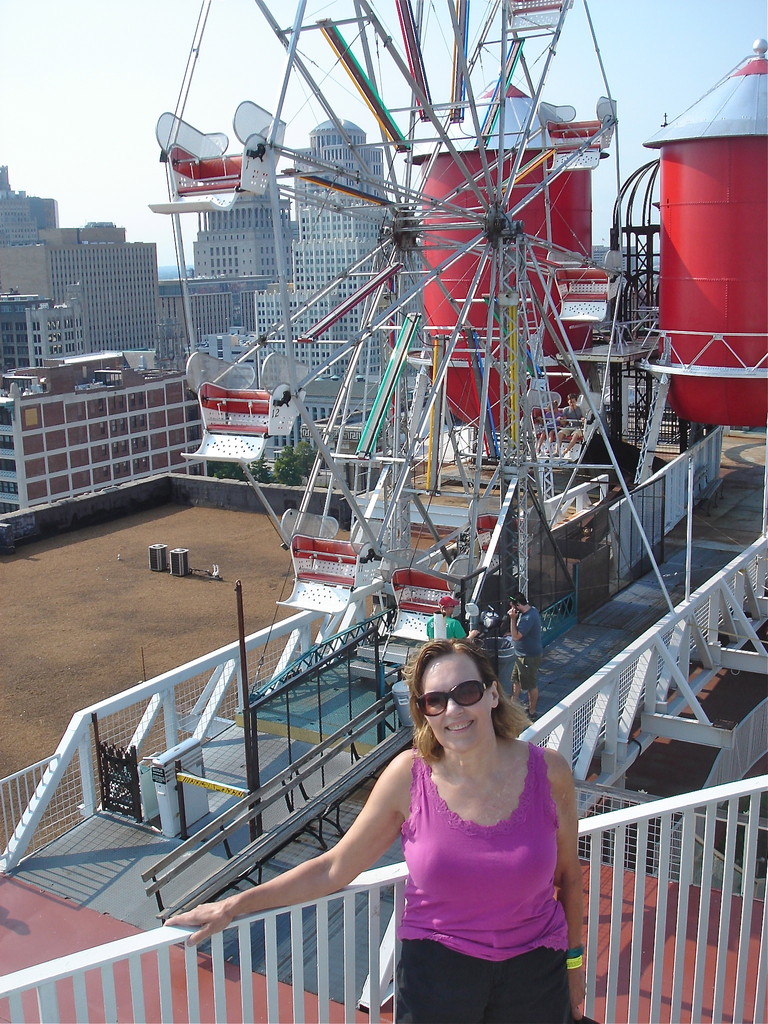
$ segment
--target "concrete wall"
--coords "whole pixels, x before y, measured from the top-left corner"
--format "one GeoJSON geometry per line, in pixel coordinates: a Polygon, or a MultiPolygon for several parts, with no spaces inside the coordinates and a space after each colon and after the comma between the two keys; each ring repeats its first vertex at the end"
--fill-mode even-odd
{"type": "MultiPolygon", "coordinates": [[[[110,521],[145,510],[165,505],[198,506],[266,514],[264,508],[250,484],[245,482],[179,474],[160,474],[141,481],[115,486],[97,492],[0,516],[0,525],[7,527],[2,531],[5,553],[11,553],[14,546],[24,542],[110,521]]],[[[279,517],[288,509],[298,507],[305,489],[270,484],[262,488],[271,507],[279,517]]],[[[349,527],[350,520],[348,507],[342,497],[334,497],[330,511],[344,529],[349,527]]],[[[324,511],[324,494],[314,494],[308,511],[320,514],[324,511]]]]}

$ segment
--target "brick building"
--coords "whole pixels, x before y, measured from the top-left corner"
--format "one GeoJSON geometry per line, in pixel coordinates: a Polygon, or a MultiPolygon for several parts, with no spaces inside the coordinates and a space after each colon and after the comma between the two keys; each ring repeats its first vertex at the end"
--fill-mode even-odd
{"type": "Polygon", "coordinates": [[[196,450],[202,430],[196,397],[187,389],[183,373],[148,369],[154,360],[152,353],[125,352],[86,356],[4,374],[0,391],[0,514],[81,494],[166,471],[198,473],[201,465],[184,460],[182,452],[196,450]]]}

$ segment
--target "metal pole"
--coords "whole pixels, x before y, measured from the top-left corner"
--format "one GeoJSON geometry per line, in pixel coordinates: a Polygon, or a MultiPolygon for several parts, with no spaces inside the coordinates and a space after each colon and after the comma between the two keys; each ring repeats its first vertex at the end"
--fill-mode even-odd
{"type": "Polygon", "coordinates": [[[693,495],[694,473],[693,457],[689,455],[688,471],[687,525],[686,540],[686,564],[685,587],[685,600],[689,601],[691,592],[691,573],[692,551],[693,523],[693,495]]]}
{"type": "Polygon", "coordinates": [[[105,781],[103,771],[102,756],[97,713],[92,711],[91,720],[93,729],[96,752],[96,758],[101,804],[104,805],[105,781]]]}
{"type": "Polygon", "coordinates": [[[189,839],[183,783],[179,782],[178,775],[183,771],[181,759],[174,760],[174,784],[176,789],[179,815],[179,833],[182,840],[189,839]]]}
{"type": "MultiPolygon", "coordinates": [[[[254,793],[260,786],[258,755],[257,745],[253,741],[249,692],[242,589],[242,582],[238,579],[235,584],[238,618],[241,696],[243,716],[246,778],[246,786],[249,794],[254,793]]],[[[261,814],[249,820],[249,832],[251,840],[256,839],[262,828],[261,814]]]]}

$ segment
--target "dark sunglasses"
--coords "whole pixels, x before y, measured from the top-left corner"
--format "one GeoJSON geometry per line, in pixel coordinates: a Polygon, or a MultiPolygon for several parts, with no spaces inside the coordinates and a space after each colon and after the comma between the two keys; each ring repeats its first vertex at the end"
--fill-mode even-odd
{"type": "Polygon", "coordinates": [[[481,700],[485,691],[490,684],[479,680],[467,680],[456,685],[448,691],[429,691],[416,698],[416,703],[424,715],[432,717],[442,714],[446,709],[449,698],[457,704],[464,707],[475,705],[481,700]]]}

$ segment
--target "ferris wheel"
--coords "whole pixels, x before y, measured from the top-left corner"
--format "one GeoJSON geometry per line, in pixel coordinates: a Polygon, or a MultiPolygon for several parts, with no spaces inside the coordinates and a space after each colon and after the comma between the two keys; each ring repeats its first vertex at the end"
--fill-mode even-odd
{"type": "MultiPolygon", "coordinates": [[[[284,199],[366,224],[371,247],[306,295],[290,284],[290,268],[282,267],[274,315],[258,344],[282,343],[255,389],[242,374],[247,352],[234,368],[207,357],[191,359],[189,379],[199,394],[207,432],[197,458],[234,460],[247,467],[268,435],[289,434],[300,418],[320,454],[307,496],[323,469],[330,474],[352,508],[353,536],[399,563],[430,565],[454,543],[464,543],[466,570],[490,562],[506,516],[524,530],[530,502],[552,494],[554,456],[542,460],[536,435],[551,433],[572,374],[587,392],[577,357],[591,345],[592,327],[606,317],[611,281],[591,259],[591,173],[611,145],[617,110],[609,95],[597,96],[589,119],[577,119],[575,108],[547,102],[547,82],[573,0],[505,0],[471,5],[469,0],[297,3],[290,24],[281,23],[272,3],[255,0],[265,29],[283,57],[272,100],[243,100],[233,114],[233,128],[241,147],[230,154],[226,135],[199,133],[177,112],[161,116],[156,133],[167,162],[170,200],[154,207],[163,213],[232,209],[248,195],[268,196],[276,216],[284,199]],[[304,405],[305,388],[335,366],[345,368],[331,416],[320,428],[304,405]],[[465,500],[465,518],[451,531],[429,513],[449,477],[465,500]],[[374,350],[375,387],[364,406],[355,447],[347,439],[354,388],[374,350]],[[357,326],[334,343],[332,355],[310,366],[305,354],[352,314],[357,326]],[[412,542],[414,505],[432,540],[417,553],[412,542]],[[324,146],[306,149],[307,124],[322,124],[324,146]],[[478,517],[494,542],[481,544],[478,517]]],[[[521,535],[515,540],[516,578],[527,580],[526,545],[521,535]]],[[[307,504],[283,531],[310,530],[307,504]]],[[[210,3],[204,3],[198,30],[201,41],[210,3]]]]}

